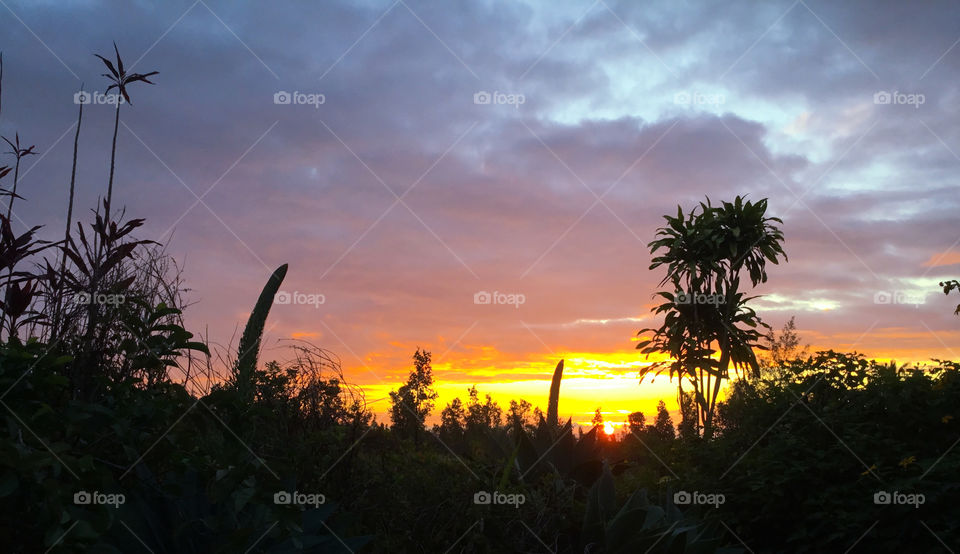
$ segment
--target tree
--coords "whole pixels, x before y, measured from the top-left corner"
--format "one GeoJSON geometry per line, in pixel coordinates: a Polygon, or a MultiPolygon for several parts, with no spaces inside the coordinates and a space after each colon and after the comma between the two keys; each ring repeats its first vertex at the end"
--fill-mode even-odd
{"type": "Polygon", "coordinates": [[[660,400],[657,406],[657,413],[653,427],[653,432],[655,436],[662,440],[673,440],[675,437],[675,430],[672,418],[666,408],[664,400],[660,400]]]}
{"type": "Polygon", "coordinates": [[[466,430],[483,429],[493,429],[501,425],[502,410],[497,403],[493,401],[490,394],[486,394],[484,403],[479,402],[479,394],[475,385],[468,390],[469,399],[466,411],[466,430]]]}
{"type": "Polygon", "coordinates": [[[533,405],[527,401],[522,399],[518,401],[512,399],[510,403],[509,413],[507,417],[508,421],[511,426],[518,427],[522,429],[531,424],[529,415],[533,405]]]}
{"type": "Polygon", "coordinates": [[[435,427],[435,431],[440,435],[443,440],[451,439],[458,440],[463,437],[466,416],[463,407],[462,402],[459,398],[455,398],[441,411],[441,422],[439,426],[435,427]]]}
{"type": "Polygon", "coordinates": [[[696,411],[696,399],[692,393],[685,391],[680,398],[680,405],[681,421],[677,430],[680,437],[686,439],[693,438],[699,436],[699,423],[696,411]]]}
{"type": "Polygon", "coordinates": [[[591,422],[594,427],[603,427],[604,421],[601,411],[601,409],[599,406],[596,410],[591,422]]]}
{"type": "MultiPolygon", "coordinates": [[[[951,291],[956,290],[960,293],[960,281],[956,280],[947,280],[949,281],[940,282],[939,284],[943,289],[944,294],[948,296],[951,291]]],[[[960,315],[960,304],[958,304],[954,312],[956,315],[960,315]]]]}
{"type": "Polygon", "coordinates": [[[809,352],[809,344],[800,347],[801,341],[796,329],[795,320],[793,315],[777,335],[771,332],[765,339],[768,353],[760,357],[761,373],[766,377],[775,381],[785,377],[785,372],[783,368],[788,361],[806,357],[809,352]]]}
{"type": "Polygon", "coordinates": [[[760,341],[764,336],[757,327],[769,328],[747,304],[753,297],[747,297],[741,290],[741,273],[745,271],[754,287],[767,280],[766,262],[779,263],[780,257],[787,258],[782,248],[783,233],[774,223],[783,223],[779,218],[766,217],[767,199],[752,203],[738,196],[733,203],[726,202],[714,207],[708,198],[685,217],[679,205],[676,218],[666,214],[667,225],[657,230],[658,239],[648,244],[654,257],[650,269],[666,266],[667,272],[660,285],[670,283],[673,289],[656,293],[666,301],[652,309],[655,313],[664,315],[664,322],[659,329],[642,329],[638,335],[650,332],[652,336],[642,338],[637,347],[648,355],[655,352],[667,354],[673,361],[656,363],[643,369],[641,376],[669,369],[670,378],[678,376],[678,400],[682,397],[684,380],[692,385],[696,401],[698,420],[706,437],[712,434],[714,411],[722,382],[730,378],[730,370],[758,375],[759,367],[753,348],[765,349],[760,341]]]}
{"type": "Polygon", "coordinates": [[[430,352],[418,348],[413,356],[414,364],[414,369],[409,375],[407,382],[396,391],[391,391],[390,396],[392,404],[390,416],[393,430],[403,435],[412,436],[419,444],[419,437],[424,427],[425,420],[434,407],[434,400],[439,396],[432,387],[433,381],[430,352]]]}
{"type": "Polygon", "coordinates": [[[638,411],[629,414],[628,419],[628,428],[630,433],[635,434],[642,433],[645,429],[645,416],[642,412],[638,411]]]}

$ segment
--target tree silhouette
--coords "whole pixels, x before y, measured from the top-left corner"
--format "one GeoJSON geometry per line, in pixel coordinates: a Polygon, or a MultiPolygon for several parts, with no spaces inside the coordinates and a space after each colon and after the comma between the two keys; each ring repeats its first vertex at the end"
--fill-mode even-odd
{"type": "Polygon", "coordinates": [[[657,407],[657,414],[653,425],[653,429],[655,436],[662,440],[673,440],[675,437],[675,430],[672,418],[666,408],[664,400],[659,400],[657,407]]]}
{"type": "Polygon", "coordinates": [[[434,400],[439,396],[432,387],[433,381],[430,352],[418,348],[413,356],[414,364],[414,369],[409,375],[407,382],[396,391],[390,391],[392,406],[390,415],[392,424],[391,428],[401,434],[412,436],[419,444],[419,437],[423,429],[425,420],[434,407],[434,400]]]}
{"type": "Polygon", "coordinates": [[[651,337],[641,340],[637,347],[647,354],[657,352],[669,355],[673,362],[658,362],[645,368],[641,374],[659,373],[668,367],[670,378],[678,376],[678,399],[682,398],[684,378],[693,386],[699,421],[706,437],[712,434],[713,416],[722,381],[728,379],[731,366],[737,371],[749,369],[754,375],[760,371],[753,348],[766,348],[758,342],[764,335],[757,330],[758,326],[769,328],[746,303],[752,299],[741,292],[741,274],[745,269],[753,286],[767,280],[766,262],[778,263],[781,256],[786,259],[782,246],[783,234],[773,223],[783,223],[778,218],[766,217],[767,199],[752,203],[737,195],[733,203],[724,202],[719,206],[712,206],[708,198],[685,217],[679,205],[676,218],[666,214],[667,225],[657,230],[658,239],[649,244],[652,255],[664,248],[664,253],[653,258],[650,270],[666,265],[667,273],[659,285],[670,283],[674,291],[657,292],[666,301],[652,309],[656,314],[665,314],[664,324],[658,329],[645,328],[637,334],[653,333],[651,337]]]}

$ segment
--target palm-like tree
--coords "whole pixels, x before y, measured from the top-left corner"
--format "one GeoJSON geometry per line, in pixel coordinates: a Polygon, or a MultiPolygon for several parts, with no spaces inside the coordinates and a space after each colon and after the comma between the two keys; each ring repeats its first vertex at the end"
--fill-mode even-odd
{"type": "Polygon", "coordinates": [[[685,218],[680,207],[675,217],[665,216],[668,225],[657,230],[658,239],[649,244],[652,255],[662,248],[667,251],[653,258],[650,269],[667,265],[667,273],[659,285],[671,283],[675,292],[667,291],[656,293],[667,301],[654,308],[656,314],[665,314],[664,324],[658,329],[642,329],[639,334],[653,332],[652,336],[640,342],[637,347],[647,354],[658,352],[669,355],[673,362],[654,364],[643,371],[657,373],[669,366],[670,377],[679,376],[678,394],[682,398],[684,378],[692,384],[697,405],[698,422],[707,437],[712,433],[713,416],[722,381],[728,379],[731,365],[735,371],[748,370],[755,376],[759,368],[753,348],[764,348],[759,342],[764,336],[757,327],[768,327],[746,303],[752,299],[740,291],[740,275],[745,269],[754,287],[767,280],[766,262],[778,263],[781,256],[787,259],[782,247],[783,233],[774,223],[783,223],[778,218],[766,217],[767,199],[752,203],[738,196],[733,203],[723,202],[721,206],[711,206],[709,198],[685,218]]]}
{"type": "Polygon", "coordinates": [[[8,192],[4,190],[4,194],[9,194],[10,198],[8,205],[7,219],[9,220],[12,214],[12,206],[18,195],[16,194],[18,182],[20,161],[24,156],[37,154],[34,150],[35,146],[33,144],[28,148],[22,148],[19,141],[19,137],[17,132],[14,142],[5,137],[0,137],[13,149],[8,153],[15,156],[14,177],[14,182],[12,190],[8,192]]]}
{"type": "MultiPolygon", "coordinates": [[[[125,102],[132,104],[126,87],[133,82],[142,82],[154,84],[147,78],[159,73],[154,71],[145,74],[135,73],[127,74],[118,50],[116,43],[114,43],[116,58],[116,65],[104,57],[97,54],[94,55],[102,60],[110,72],[102,74],[111,81],[111,85],[107,88],[106,93],[116,88],[125,102]]],[[[112,143],[110,170],[107,195],[105,205],[105,220],[110,221],[110,211],[115,164],[116,147],[121,103],[119,97],[116,102],[115,117],[115,124],[112,143]]]]}

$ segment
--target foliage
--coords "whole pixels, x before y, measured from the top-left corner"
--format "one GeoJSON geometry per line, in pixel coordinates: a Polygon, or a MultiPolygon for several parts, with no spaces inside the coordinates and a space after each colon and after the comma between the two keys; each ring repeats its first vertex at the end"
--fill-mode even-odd
{"type": "Polygon", "coordinates": [[[740,291],[741,272],[745,270],[753,286],[767,281],[766,262],[778,263],[781,256],[786,257],[782,249],[783,234],[774,223],[783,223],[778,218],[766,217],[767,199],[753,203],[738,196],[733,203],[725,202],[715,207],[707,199],[685,217],[679,205],[676,217],[666,215],[667,225],[657,230],[659,238],[649,244],[652,255],[665,248],[665,252],[653,258],[650,270],[666,265],[667,272],[660,285],[670,283],[675,292],[663,291],[656,294],[666,300],[652,311],[665,315],[662,327],[642,329],[638,334],[653,333],[638,343],[637,348],[648,354],[658,352],[669,355],[673,361],[656,363],[643,369],[642,374],[662,372],[667,367],[671,378],[678,376],[678,398],[682,396],[684,379],[694,387],[699,423],[708,437],[712,433],[714,413],[722,382],[730,377],[729,370],[759,372],[754,351],[763,335],[756,328],[765,325],[747,304],[752,298],[740,291]]]}
{"type": "Polygon", "coordinates": [[[559,424],[558,414],[559,396],[564,364],[564,360],[561,358],[556,367],[552,379],[549,396],[548,403],[547,424],[552,428],[556,428],[559,424]]]}
{"type": "Polygon", "coordinates": [[[426,418],[433,409],[433,403],[438,395],[432,387],[433,381],[431,362],[431,353],[418,348],[413,356],[414,364],[414,369],[409,375],[407,382],[396,391],[391,391],[390,396],[392,404],[390,416],[393,430],[403,435],[410,436],[418,440],[423,429],[426,418]]]}
{"type": "Polygon", "coordinates": [[[252,399],[253,387],[253,373],[256,367],[265,323],[274,299],[285,276],[288,268],[287,264],[283,264],[274,271],[265,285],[249,318],[240,341],[237,359],[233,375],[234,383],[242,400],[249,403],[252,399]]]}
{"type": "MultiPolygon", "coordinates": [[[[943,288],[944,295],[949,295],[950,292],[954,290],[960,291],[960,281],[956,280],[947,280],[938,284],[943,288]]],[[[956,315],[960,315],[960,304],[958,304],[954,312],[956,315]]]]}

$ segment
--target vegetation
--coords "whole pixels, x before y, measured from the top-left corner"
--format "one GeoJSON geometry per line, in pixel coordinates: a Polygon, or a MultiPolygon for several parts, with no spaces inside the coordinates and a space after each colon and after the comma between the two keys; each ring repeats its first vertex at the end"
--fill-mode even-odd
{"type": "Polygon", "coordinates": [[[777,264],[781,256],[786,259],[782,246],[783,234],[773,223],[782,223],[778,218],[766,217],[767,199],[753,203],[738,196],[733,203],[725,202],[715,208],[708,199],[685,217],[679,205],[676,218],[666,214],[667,226],[658,229],[657,236],[663,237],[649,243],[652,255],[665,248],[665,253],[653,258],[650,270],[666,265],[667,273],[659,285],[670,283],[674,290],[656,293],[666,300],[654,309],[655,313],[664,315],[664,324],[658,329],[642,329],[640,335],[651,331],[652,337],[639,341],[637,348],[647,354],[658,352],[669,355],[671,362],[655,363],[643,372],[660,372],[667,367],[671,378],[678,376],[678,399],[683,397],[683,384],[686,380],[693,388],[697,419],[695,425],[708,437],[712,435],[714,415],[722,383],[730,378],[730,368],[760,373],[754,348],[762,348],[758,326],[768,327],[747,304],[752,298],[741,291],[741,272],[746,271],[753,287],[767,280],[766,261],[777,264]]]}
{"type": "MultiPolygon", "coordinates": [[[[669,217],[652,250],[666,249],[652,267],[667,266],[665,302],[655,309],[666,318],[643,348],[672,355],[669,372],[694,390],[678,386],[679,424],[661,399],[653,416],[631,412],[620,434],[606,435],[599,407],[589,430],[559,419],[564,360],[553,369],[545,414],[527,400],[513,399],[506,410],[475,386],[443,408],[435,425],[427,427],[436,399],[431,352],[417,347],[408,380],[391,393],[390,425],[376,421],[360,389],[345,380],[336,354],[301,341],[288,342],[288,358],[260,362],[265,322],[288,268],[285,263],[267,278],[235,351],[211,349],[183,326],[184,293],[178,268],[159,244],[134,236],[144,222],[110,209],[112,178],[90,224],[71,227],[75,170],[70,181],[66,236],[56,242],[39,239],[40,226],[15,234],[9,217],[0,213],[0,404],[4,426],[0,426],[0,537],[12,552],[502,552],[613,553],[897,551],[936,552],[960,543],[959,494],[960,362],[936,360],[924,367],[877,363],[856,353],[808,352],[792,318],[778,335],[760,335],[761,320],[747,304],[741,272],[755,285],[766,280],[765,263],[780,261],[782,236],[762,201],[699,205],[700,212],[669,217]],[[700,304],[701,294],[718,300],[700,304]]],[[[121,95],[138,74],[127,75],[117,51],[116,66],[102,57],[121,95]]],[[[73,149],[76,168],[82,105],[73,149]]]]}

